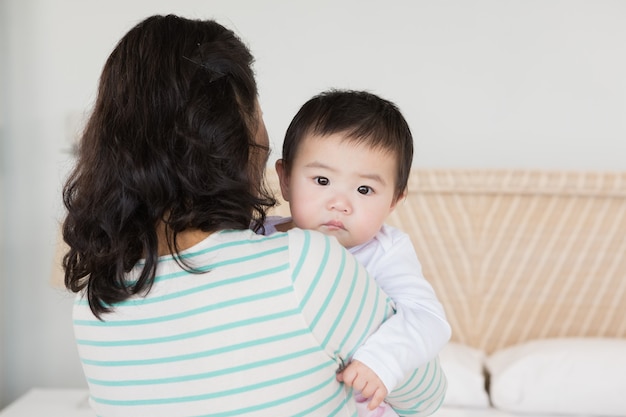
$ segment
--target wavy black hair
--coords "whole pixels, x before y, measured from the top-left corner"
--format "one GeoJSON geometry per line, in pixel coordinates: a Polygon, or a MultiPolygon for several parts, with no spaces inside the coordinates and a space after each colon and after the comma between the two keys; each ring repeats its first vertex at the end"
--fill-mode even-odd
{"type": "Polygon", "coordinates": [[[316,95],[303,104],[292,120],[286,132],[282,150],[282,158],[288,174],[302,141],[309,135],[327,136],[338,133],[345,134],[345,140],[364,144],[372,148],[387,151],[396,157],[397,165],[395,188],[395,199],[400,198],[406,190],[414,152],[413,137],[408,124],[396,104],[368,91],[336,89],[330,89],[316,95]]]}
{"type": "Polygon", "coordinates": [[[260,119],[257,100],[257,86],[252,68],[253,58],[246,45],[230,30],[212,20],[192,20],[172,15],[146,18],[129,31],[117,44],[104,66],[93,111],[86,125],[79,145],[76,165],[64,185],[63,198],[67,213],[63,226],[63,238],[70,248],[63,260],[66,287],[73,292],[85,291],[92,312],[98,317],[112,309],[115,303],[150,290],[158,263],[159,227],[164,227],[168,247],[184,268],[193,271],[193,267],[184,263],[178,255],[177,237],[180,232],[193,229],[208,232],[229,229],[245,229],[264,222],[267,209],[276,203],[265,187],[262,178],[268,150],[263,148],[265,158],[260,161],[255,135],[260,119]],[[139,279],[130,283],[124,276],[141,259],[146,259],[139,279]]]}

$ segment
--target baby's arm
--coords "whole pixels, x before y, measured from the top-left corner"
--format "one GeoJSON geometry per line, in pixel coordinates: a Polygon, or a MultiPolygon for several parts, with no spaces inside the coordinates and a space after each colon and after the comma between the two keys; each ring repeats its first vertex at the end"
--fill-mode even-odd
{"type": "Polygon", "coordinates": [[[386,253],[374,260],[362,259],[356,254],[360,261],[367,265],[369,272],[373,274],[380,287],[396,303],[396,314],[383,323],[376,332],[355,353],[353,358],[368,366],[383,382],[389,392],[393,391],[400,381],[404,380],[409,373],[423,366],[436,357],[445,344],[449,341],[451,331],[442,306],[436,296],[432,287],[423,276],[420,265],[408,235],[393,228],[391,235],[391,242],[386,249],[386,253]]]}

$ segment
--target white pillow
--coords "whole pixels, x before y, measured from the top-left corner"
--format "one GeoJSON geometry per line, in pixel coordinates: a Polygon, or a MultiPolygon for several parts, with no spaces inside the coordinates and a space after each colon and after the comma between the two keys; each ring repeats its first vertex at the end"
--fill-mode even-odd
{"type": "Polygon", "coordinates": [[[439,355],[441,366],[446,376],[448,383],[448,387],[443,405],[448,406],[461,407],[484,408],[489,407],[489,400],[485,387],[484,366],[485,354],[481,351],[465,345],[450,342],[446,345],[439,355]]]}
{"type": "Polygon", "coordinates": [[[566,338],[533,341],[496,352],[487,359],[486,364],[490,377],[490,388],[491,400],[495,407],[506,411],[524,413],[569,414],[603,416],[626,416],[626,339],[578,338],[566,338]]]}

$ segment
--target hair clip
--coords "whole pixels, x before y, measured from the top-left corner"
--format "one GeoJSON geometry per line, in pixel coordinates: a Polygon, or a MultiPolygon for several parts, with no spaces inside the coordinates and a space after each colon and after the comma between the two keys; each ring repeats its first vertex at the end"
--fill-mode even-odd
{"type": "Polygon", "coordinates": [[[203,67],[204,69],[209,72],[209,83],[213,83],[213,82],[222,78],[223,78],[226,74],[212,70],[207,69],[204,65],[203,67]]]}
{"type": "Polygon", "coordinates": [[[204,56],[202,49],[202,45],[199,43],[197,43],[198,53],[200,57],[200,61],[197,61],[188,57],[184,56],[182,57],[197,65],[204,69],[209,75],[209,84],[224,77],[226,74],[216,70],[207,65],[204,56]]]}
{"type": "Polygon", "coordinates": [[[215,70],[211,68],[206,64],[202,62],[199,62],[195,60],[185,56],[183,56],[183,58],[197,65],[207,72],[209,76],[209,83],[211,83],[219,79],[223,78],[226,74],[223,73],[215,70]]]}

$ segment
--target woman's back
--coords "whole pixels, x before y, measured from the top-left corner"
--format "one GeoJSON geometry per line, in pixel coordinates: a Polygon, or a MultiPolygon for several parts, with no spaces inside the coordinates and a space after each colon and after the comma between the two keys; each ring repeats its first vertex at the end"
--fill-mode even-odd
{"type": "MultiPolygon", "coordinates": [[[[122,38],[104,64],[94,108],[81,137],[77,161],[64,186],[63,197],[67,212],[62,232],[69,249],[63,260],[66,288],[81,295],[74,308],[75,335],[94,410],[98,416],[286,416],[291,415],[356,416],[352,393],[335,380],[335,370],[392,312],[390,303],[353,257],[335,241],[315,232],[295,231],[264,238],[247,229],[264,223],[266,211],[276,203],[261,181],[268,156],[269,141],[258,101],[250,51],[234,33],[212,20],[192,20],[170,15],[152,16],[137,24],[122,38]]],[[[436,361],[409,377],[410,381],[388,402],[412,413],[431,414],[442,400],[446,381],[436,361]]]]}
{"type": "Polygon", "coordinates": [[[184,271],[171,256],[161,257],[154,286],[146,297],[135,297],[118,305],[100,321],[94,317],[84,299],[78,299],[74,313],[74,323],[79,352],[90,387],[93,407],[98,415],[159,416],[246,415],[273,416],[300,415],[354,415],[354,409],[349,392],[334,379],[334,371],[392,311],[386,297],[351,257],[338,248],[339,244],[316,232],[295,231],[263,238],[250,231],[227,231],[216,233],[183,253],[186,262],[209,273],[195,274],[184,271]],[[362,304],[375,307],[361,312],[362,304]]]}

